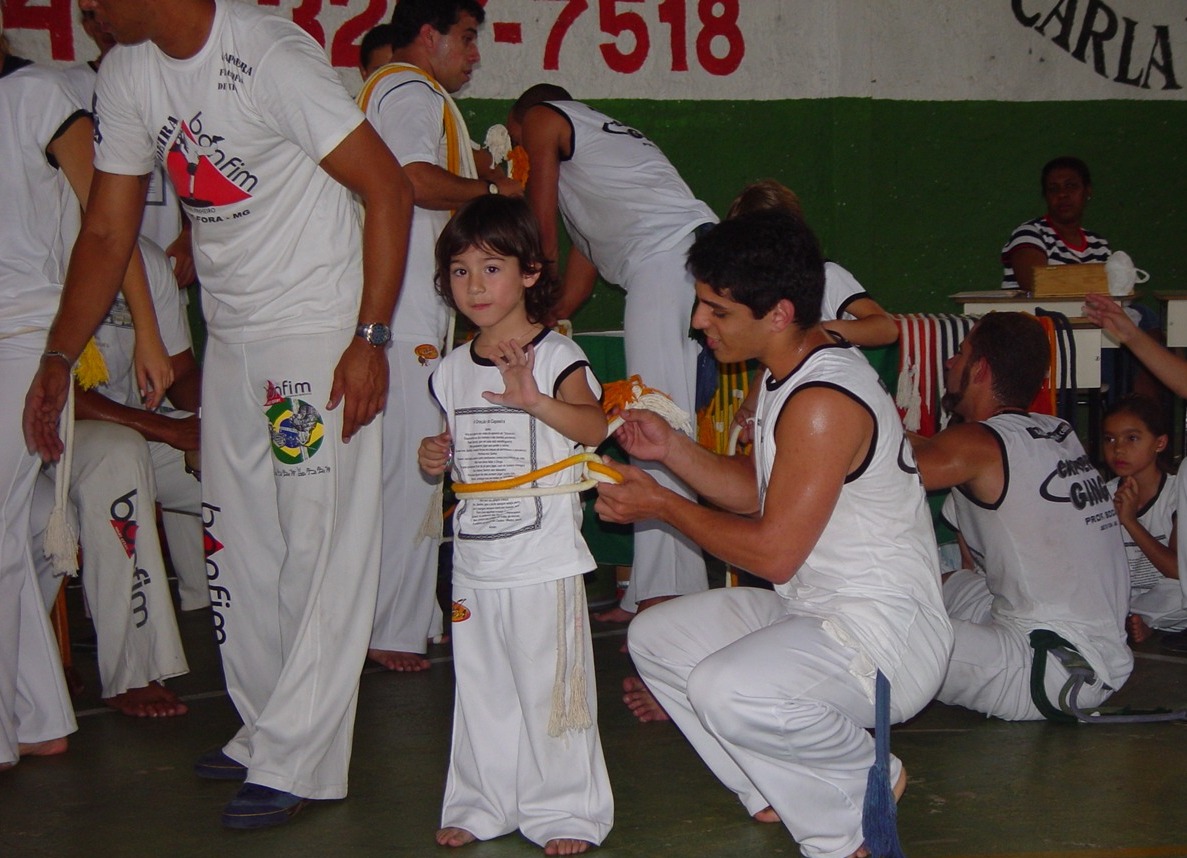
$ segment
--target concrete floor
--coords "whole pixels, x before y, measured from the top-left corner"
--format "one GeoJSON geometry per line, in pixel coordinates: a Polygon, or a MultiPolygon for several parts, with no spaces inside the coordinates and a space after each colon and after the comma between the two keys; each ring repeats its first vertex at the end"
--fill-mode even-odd
{"type": "MultiPolygon", "coordinates": [[[[238,726],[236,716],[224,692],[206,611],[181,616],[192,673],[170,683],[190,704],[188,716],[143,722],[113,713],[98,702],[94,656],[76,651],[74,661],[87,686],[77,702],[79,727],[65,756],[27,760],[0,777],[0,857],[123,856],[445,856],[448,851],[433,843],[447,759],[452,687],[449,649],[435,648],[430,672],[403,676],[368,669],[363,676],[349,799],[312,805],[281,829],[247,833],[222,830],[217,817],[236,785],[198,780],[190,771],[195,755],[226,740],[238,726]]],[[[1187,858],[1187,724],[1064,727],[1038,723],[1016,724],[988,720],[965,710],[934,704],[912,722],[893,729],[893,748],[907,765],[912,780],[899,809],[901,838],[910,858],[1187,858]]],[[[616,799],[616,826],[597,854],[612,858],[666,855],[718,857],[799,855],[799,850],[782,827],[756,824],[702,765],[671,724],[636,724],[619,700],[619,683],[629,670],[621,628],[595,626],[600,725],[616,799]]],[[[1187,658],[1167,656],[1148,643],[1139,654],[1133,679],[1115,700],[1135,705],[1187,704],[1187,658]]],[[[542,854],[533,844],[513,835],[462,849],[465,858],[499,858],[542,854]]],[[[90,634],[77,609],[72,614],[76,642],[90,634]]]]}

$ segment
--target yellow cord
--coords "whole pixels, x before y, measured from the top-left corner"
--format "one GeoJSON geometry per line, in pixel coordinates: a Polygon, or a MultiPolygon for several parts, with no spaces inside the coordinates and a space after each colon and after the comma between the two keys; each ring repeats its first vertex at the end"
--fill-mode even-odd
{"type": "Polygon", "coordinates": [[[588,471],[600,474],[617,483],[622,482],[622,475],[612,468],[602,463],[601,457],[594,453],[585,452],[576,454],[556,463],[514,477],[498,480],[475,483],[453,483],[453,490],[457,496],[462,497],[476,492],[499,491],[517,488],[530,483],[540,478],[584,462],[588,471]]]}

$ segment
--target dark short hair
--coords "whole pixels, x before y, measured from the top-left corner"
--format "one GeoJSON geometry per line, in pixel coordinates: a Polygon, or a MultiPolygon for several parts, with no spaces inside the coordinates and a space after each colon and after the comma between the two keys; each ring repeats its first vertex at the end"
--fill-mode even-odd
{"type": "Polygon", "coordinates": [[[545,259],[538,221],[525,200],[521,198],[490,194],[477,197],[464,204],[450,220],[437,240],[435,251],[436,271],[434,283],[438,295],[454,310],[459,310],[450,289],[449,270],[452,259],[472,247],[479,247],[517,260],[521,270],[526,273],[540,272],[540,276],[534,285],[525,291],[525,302],[528,318],[534,322],[542,321],[559,299],[559,284],[549,260],[545,259]]]}
{"type": "Polygon", "coordinates": [[[361,42],[359,53],[359,64],[360,68],[366,68],[371,54],[378,49],[385,46],[391,47],[393,28],[391,24],[380,24],[367,32],[361,42]]]}
{"type": "Polygon", "coordinates": [[[1156,460],[1160,470],[1164,472],[1174,472],[1170,440],[1172,436],[1170,422],[1165,408],[1155,399],[1137,394],[1129,394],[1119,399],[1107,408],[1102,419],[1102,424],[1112,416],[1120,414],[1129,414],[1141,421],[1153,436],[1165,436],[1169,439],[1167,446],[1157,454],[1156,460]]]}
{"type": "Polygon", "coordinates": [[[755,211],[717,224],[700,235],[688,253],[687,268],[696,280],[705,284],[716,293],[748,307],[755,318],[763,318],[780,300],[787,299],[794,305],[796,326],[804,330],[819,322],[824,284],[823,258],[815,235],[802,220],[780,211],[755,211]]]}
{"type": "Polygon", "coordinates": [[[429,24],[439,33],[445,34],[459,21],[462,14],[468,13],[480,24],[484,22],[485,14],[483,6],[476,0],[399,0],[392,15],[391,24],[392,28],[391,43],[394,49],[406,47],[414,41],[424,25],[429,24]]]}
{"type": "Polygon", "coordinates": [[[971,361],[985,359],[993,376],[993,392],[1005,407],[1027,409],[1034,400],[1050,367],[1050,345],[1047,334],[1042,325],[1033,315],[1020,312],[991,312],[981,317],[969,334],[971,361]]]}
{"type": "Polygon", "coordinates": [[[1046,184],[1049,174],[1057,169],[1069,169],[1077,173],[1085,186],[1091,186],[1091,178],[1089,169],[1085,162],[1079,158],[1072,156],[1061,156],[1051,160],[1045,164],[1042,170],[1040,188],[1042,193],[1046,193],[1046,184]]]}
{"type": "Polygon", "coordinates": [[[523,92],[512,106],[510,113],[511,118],[520,121],[529,109],[544,102],[553,101],[571,101],[572,97],[567,90],[557,85],[545,83],[541,83],[533,85],[523,92]]]}

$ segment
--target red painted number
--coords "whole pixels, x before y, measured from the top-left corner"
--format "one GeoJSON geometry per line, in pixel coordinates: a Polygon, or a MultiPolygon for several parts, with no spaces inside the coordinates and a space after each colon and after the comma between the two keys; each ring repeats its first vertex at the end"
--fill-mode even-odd
{"type": "Polygon", "coordinates": [[[696,40],[696,50],[699,63],[708,73],[716,75],[728,75],[737,70],[744,56],[745,46],[743,35],[738,25],[740,0],[698,0],[698,15],[703,26],[696,40]],[[715,40],[724,40],[726,48],[724,55],[718,57],[713,50],[715,40]]]}
{"type": "Polygon", "coordinates": [[[608,42],[600,44],[600,49],[608,67],[613,71],[626,74],[633,73],[641,69],[647,57],[650,47],[650,41],[646,22],[639,13],[627,11],[621,12],[616,10],[619,3],[639,3],[645,0],[599,0],[599,9],[601,28],[604,33],[616,37],[625,32],[629,34],[634,44],[630,52],[625,52],[620,49],[617,42],[608,42]]]}
{"type": "MultiPolygon", "coordinates": [[[[330,58],[332,65],[339,67],[356,67],[359,63],[359,41],[373,27],[381,23],[387,14],[387,0],[369,0],[366,9],[348,20],[335,32],[331,43],[330,58]]],[[[346,6],[351,0],[330,0],[332,6],[346,6]]]]}
{"type": "Polygon", "coordinates": [[[326,39],[324,29],[318,18],[322,9],[322,0],[302,0],[302,2],[292,10],[292,20],[310,35],[324,48],[326,44],[326,39]]]}
{"type": "Polygon", "coordinates": [[[43,30],[48,32],[52,59],[60,61],[75,61],[74,37],[72,20],[73,0],[50,0],[49,5],[42,4],[34,5],[28,0],[6,0],[3,11],[4,25],[9,29],[43,30]]]}
{"type": "Polygon", "coordinates": [[[687,57],[686,5],[684,0],[661,0],[658,8],[659,18],[662,23],[667,24],[670,30],[671,58],[671,71],[687,71],[689,67],[687,57]]]}
{"type": "Polygon", "coordinates": [[[588,0],[556,0],[566,4],[554,23],[546,42],[543,64],[543,70],[555,71],[559,69],[559,57],[562,43],[568,30],[579,16],[588,9],[588,0]]]}

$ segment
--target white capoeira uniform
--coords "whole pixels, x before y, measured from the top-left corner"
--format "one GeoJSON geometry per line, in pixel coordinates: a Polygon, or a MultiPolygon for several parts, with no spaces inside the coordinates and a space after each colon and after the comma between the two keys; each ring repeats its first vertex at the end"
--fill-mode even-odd
{"type": "Polygon", "coordinates": [[[824,264],[825,277],[821,313],[821,321],[848,319],[856,318],[849,312],[849,306],[858,299],[869,298],[869,294],[851,272],[835,262],[827,261],[824,264]]]}
{"type": "Polygon", "coordinates": [[[345,797],[355,707],[374,606],[378,569],[380,419],[359,430],[348,445],[342,443],[342,407],[327,411],[333,372],[355,329],[362,287],[360,221],[354,199],[318,165],[364,120],[317,44],[296,25],[249,4],[218,1],[207,43],[189,60],[171,59],[150,42],[113,48],[101,67],[95,106],[101,132],[95,166],[110,173],[142,175],[163,160],[193,225],[195,253],[209,335],[205,357],[202,426],[204,520],[214,622],[229,693],[245,725],[223,751],[248,767],[247,781],[317,800],[345,797]]]}
{"type": "MultiPolygon", "coordinates": [[[[807,856],[851,856],[862,845],[861,816],[869,769],[874,761],[874,679],[879,669],[892,683],[891,718],[902,722],[929,703],[942,679],[951,645],[951,629],[941,602],[934,531],[912,453],[893,404],[874,371],[856,348],[833,345],[815,349],[786,379],[765,378],[760,387],[754,453],[762,503],[776,456],[775,427],[782,410],[800,389],[826,386],[852,398],[871,414],[875,428],[870,454],[862,467],[847,478],[829,521],[808,558],[792,579],[771,591],[754,588],[716,589],[659,605],[639,615],[629,628],[630,652],[645,682],[718,778],[737,795],[751,815],[772,806],[807,856]]],[[[900,760],[892,757],[890,777],[895,783],[903,769],[900,760]]]]}
{"type": "Polygon", "coordinates": [[[30,744],[63,737],[78,729],[62,672],[62,662],[36,582],[30,537],[30,507],[40,462],[37,456],[28,452],[23,441],[21,404],[38,367],[48,328],[57,309],[69,250],[79,224],[78,205],[66,180],[50,159],[46,148],[84,114],[58,71],[29,65],[9,56],[0,70],[0,157],[5,165],[0,176],[0,304],[0,400],[6,404],[0,411],[0,541],[0,765],[18,760],[20,743],[30,744]]]}
{"type": "MultiPolygon", "coordinates": [[[[381,650],[424,653],[427,640],[442,633],[442,617],[436,594],[439,540],[435,538],[441,513],[435,480],[427,478],[416,463],[420,439],[443,431],[443,417],[429,393],[427,380],[439,363],[445,343],[449,311],[434,289],[436,239],[450,218],[450,211],[414,208],[404,280],[392,324],[391,375],[384,427],[383,480],[383,537],[379,591],[370,647],[381,650]]],[[[449,95],[416,70],[386,72],[371,92],[365,108],[367,116],[402,165],[424,161],[448,170],[444,118],[449,95]]],[[[468,146],[468,137],[463,127],[461,137],[468,146]]]]}
{"type": "MultiPolygon", "coordinates": [[[[1130,575],[1129,611],[1142,617],[1150,628],[1166,631],[1177,631],[1187,628],[1187,615],[1180,580],[1165,577],[1144,553],[1126,530],[1121,528],[1130,575]]],[[[1138,513],[1138,521],[1154,538],[1164,545],[1169,545],[1175,527],[1179,489],[1177,475],[1164,473],[1157,495],[1138,513]]],[[[1108,485],[1109,493],[1114,496],[1120,479],[1112,479],[1108,485]]]]}
{"type": "MultiPolygon", "coordinates": [[[[577,101],[546,102],[572,125],[573,155],[559,164],[559,207],[570,238],[605,278],[625,290],[624,335],[627,373],[640,375],[648,386],[664,391],[684,411],[693,415],[698,345],[688,334],[695,297],[694,283],[684,266],[698,227],[718,220],[709,207],[697,199],[657,146],[639,133],[577,101]]],[[[633,611],[641,599],[700,592],[707,588],[705,565],[699,549],[689,539],[667,525],[651,522],[635,525],[633,571],[622,608],[633,611]]],[[[640,466],[665,486],[691,499],[693,494],[661,466],[642,462],[640,466]]]]}
{"type": "MultiPolygon", "coordinates": [[[[1119,522],[1104,480],[1092,464],[1069,424],[1055,417],[1009,410],[982,422],[1000,443],[1006,483],[996,504],[981,504],[959,488],[952,491],[954,522],[983,573],[966,569],[953,573],[944,584],[944,599],[955,629],[955,650],[938,700],[1009,720],[1035,720],[1043,717],[1031,698],[1030,684],[1033,655],[1028,636],[1032,630],[1051,630],[1073,644],[1098,675],[1095,682],[1082,688],[1078,702],[1085,707],[1097,706],[1125,682],[1134,664],[1123,627],[1128,605],[1129,578],[1119,522]]],[[[1047,658],[1044,678],[1048,701],[1056,702],[1069,674],[1056,658],[1047,658]]]]}
{"type": "MultiPolygon", "coordinates": [[[[163,513],[171,556],[182,584],[183,606],[187,589],[199,595],[199,607],[209,604],[204,565],[200,483],[185,471],[184,453],[161,442],[148,442],[136,429],[95,419],[76,422],[69,488],[72,514],[77,515],[83,560],[82,582],[97,633],[99,670],[104,698],[188,672],[155,523],[157,501],[172,512],[163,513]]],[[[119,296],[95,336],[110,376],[96,391],[125,406],[139,407],[133,363],[135,335],[126,302],[119,296]]],[[[168,260],[154,244],[142,238],[140,243],[162,340],[169,355],[191,349],[189,329],[168,260]]],[[[40,549],[54,498],[53,469],[46,469],[38,482],[33,516],[35,557],[42,594],[49,608],[63,581],[40,549]]]]}
{"type": "MultiPolygon", "coordinates": [[[[164,251],[177,239],[182,227],[181,211],[176,191],[168,180],[163,164],[156,164],[149,175],[149,182],[140,232],[141,238],[147,238],[164,251]]],[[[87,61],[63,69],[63,74],[67,77],[69,84],[83,105],[89,110],[93,108],[95,87],[98,79],[97,68],[87,61]]]]}
{"type": "MultiPolygon", "coordinates": [[[[452,748],[442,813],[442,827],[459,827],[484,840],[517,830],[540,846],[556,838],[572,838],[600,844],[613,825],[613,800],[597,727],[596,686],[583,576],[596,565],[581,535],[581,507],[577,495],[462,500],[454,517],[453,622],[456,686],[452,748]],[[588,726],[549,731],[556,693],[571,714],[577,709],[588,711],[588,726]]],[[[499,371],[491,361],[475,356],[471,345],[449,354],[432,377],[432,391],[446,413],[455,448],[453,477],[460,482],[477,482],[514,476],[565,459],[578,445],[525,412],[487,402],[480,394],[505,389],[499,371]]],[[[540,389],[552,395],[571,372],[584,372],[596,396],[601,389],[578,345],[558,334],[546,330],[535,339],[534,375],[540,389]]],[[[559,485],[578,481],[572,469],[540,479],[535,485],[559,485]]]]}

